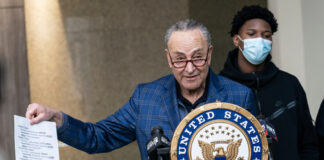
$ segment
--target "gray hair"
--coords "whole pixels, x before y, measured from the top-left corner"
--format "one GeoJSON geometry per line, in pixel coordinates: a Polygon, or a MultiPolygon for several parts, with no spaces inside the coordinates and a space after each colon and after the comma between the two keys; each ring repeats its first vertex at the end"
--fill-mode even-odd
{"type": "Polygon", "coordinates": [[[194,20],[190,19],[185,19],[187,20],[179,21],[175,24],[170,27],[166,32],[165,37],[165,43],[167,48],[168,46],[168,44],[171,34],[176,31],[185,31],[189,30],[200,29],[200,30],[205,38],[208,44],[208,46],[211,45],[211,36],[207,28],[202,24],[194,20]]]}

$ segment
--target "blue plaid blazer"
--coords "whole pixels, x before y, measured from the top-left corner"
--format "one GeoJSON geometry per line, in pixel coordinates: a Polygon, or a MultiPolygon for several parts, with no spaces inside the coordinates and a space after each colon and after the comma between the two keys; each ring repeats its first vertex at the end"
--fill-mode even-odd
{"type": "MultiPolygon", "coordinates": [[[[168,75],[153,82],[138,85],[128,102],[120,109],[113,114],[95,124],[91,123],[85,123],[71,117],[63,113],[63,124],[58,130],[58,138],[63,142],[88,153],[95,153],[108,152],[112,150],[123,146],[137,140],[142,160],[148,159],[146,148],[146,143],[151,137],[151,128],[156,125],[160,125],[163,129],[166,136],[171,140],[174,131],[183,117],[179,117],[179,112],[176,91],[176,81],[173,75],[168,75]]],[[[216,75],[210,69],[209,74],[209,88],[208,92],[207,103],[215,102],[217,100],[223,102],[227,102],[242,106],[254,114],[255,112],[255,105],[252,93],[249,88],[221,76],[216,75]]]]}

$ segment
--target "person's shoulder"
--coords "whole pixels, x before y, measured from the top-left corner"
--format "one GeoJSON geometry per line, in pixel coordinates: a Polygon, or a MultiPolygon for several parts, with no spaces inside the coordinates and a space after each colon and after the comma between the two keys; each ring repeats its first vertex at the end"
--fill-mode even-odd
{"type": "Polygon", "coordinates": [[[136,90],[144,90],[150,92],[150,91],[155,92],[158,90],[161,90],[166,86],[173,81],[174,77],[172,74],[171,74],[164,76],[157,79],[153,81],[139,84],[136,88],[138,89],[136,90]]]}
{"type": "Polygon", "coordinates": [[[292,74],[282,70],[279,70],[277,76],[280,78],[289,80],[294,81],[298,81],[298,78],[292,74]]]}
{"type": "Polygon", "coordinates": [[[230,90],[238,90],[243,91],[250,92],[250,89],[246,86],[230,79],[226,77],[220,75],[216,75],[219,81],[219,85],[222,85],[225,89],[230,90]]]}
{"type": "Polygon", "coordinates": [[[168,86],[171,86],[173,83],[174,79],[173,75],[170,74],[162,77],[151,82],[142,83],[138,85],[133,93],[132,97],[136,99],[148,100],[166,93],[168,86]]]}
{"type": "Polygon", "coordinates": [[[279,70],[276,76],[277,80],[281,81],[283,85],[284,84],[292,84],[296,86],[301,87],[301,86],[300,82],[296,76],[292,74],[282,70],[279,70]]]}
{"type": "Polygon", "coordinates": [[[242,88],[249,88],[241,84],[226,77],[219,75],[217,75],[219,80],[220,84],[223,84],[225,86],[237,87],[242,88]]]}

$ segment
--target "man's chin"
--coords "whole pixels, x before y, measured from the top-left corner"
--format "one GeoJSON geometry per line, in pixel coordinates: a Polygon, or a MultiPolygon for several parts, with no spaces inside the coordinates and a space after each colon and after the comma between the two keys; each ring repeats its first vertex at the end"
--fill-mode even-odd
{"type": "Polygon", "coordinates": [[[184,88],[185,89],[189,91],[194,91],[198,90],[200,86],[196,84],[191,84],[189,85],[185,85],[184,88]]]}

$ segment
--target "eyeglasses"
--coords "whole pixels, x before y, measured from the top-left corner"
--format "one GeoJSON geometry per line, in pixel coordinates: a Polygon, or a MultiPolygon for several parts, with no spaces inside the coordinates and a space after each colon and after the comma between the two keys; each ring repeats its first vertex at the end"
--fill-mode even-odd
{"type": "Polygon", "coordinates": [[[176,68],[185,68],[188,62],[190,62],[196,67],[200,67],[205,65],[208,58],[208,53],[207,51],[207,55],[205,59],[200,58],[196,58],[189,60],[185,60],[173,61],[170,55],[171,54],[169,54],[172,65],[176,68]]]}

